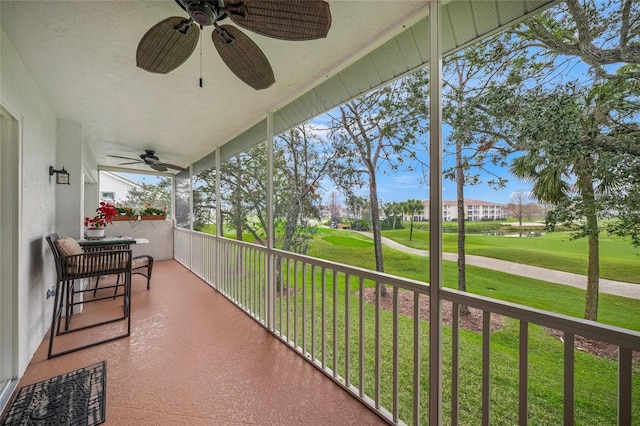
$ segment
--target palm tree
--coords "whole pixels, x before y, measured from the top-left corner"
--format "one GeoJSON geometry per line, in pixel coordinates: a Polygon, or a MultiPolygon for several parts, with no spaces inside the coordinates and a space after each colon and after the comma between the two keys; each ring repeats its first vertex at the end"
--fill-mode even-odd
{"type": "Polygon", "coordinates": [[[511,170],[514,175],[522,179],[533,183],[532,193],[538,200],[557,205],[568,205],[575,204],[579,197],[584,206],[585,232],[588,237],[588,260],[587,283],[584,318],[597,321],[599,282],[599,233],[597,215],[596,194],[606,192],[607,182],[600,181],[596,187],[592,173],[595,161],[590,155],[574,157],[573,160],[555,161],[541,151],[533,149],[525,155],[515,159],[512,164],[511,170]]]}
{"type": "Polygon", "coordinates": [[[410,227],[409,240],[412,241],[413,224],[414,216],[419,212],[424,212],[424,205],[421,200],[411,199],[407,201],[402,203],[401,202],[402,209],[404,214],[409,216],[410,220],[410,227]]]}
{"type": "Polygon", "coordinates": [[[387,204],[387,208],[389,212],[389,216],[393,218],[392,221],[392,225],[391,229],[396,229],[396,219],[398,215],[402,214],[403,210],[401,204],[403,203],[392,202],[387,204]]]}

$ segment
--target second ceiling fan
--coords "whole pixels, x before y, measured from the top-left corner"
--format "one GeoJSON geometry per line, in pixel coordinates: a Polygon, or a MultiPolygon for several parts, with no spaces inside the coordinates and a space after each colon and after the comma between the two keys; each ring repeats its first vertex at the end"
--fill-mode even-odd
{"type": "Polygon", "coordinates": [[[130,161],[117,164],[119,165],[144,164],[157,171],[165,172],[171,169],[181,171],[185,170],[184,168],[176,165],[160,161],[159,157],[155,156],[155,151],[151,150],[145,150],[145,153],[140,155],[139,159],[128,157],[121,156],[117,155],[108,155],[109,157],[121,159],[130,160],[130,161]]]}
{"type": "Polygon", "coordinates": [[[236,25],[265,36],[285,40],[310,40],[326,37],[331,24],[331,17],[328,2],[321,0],[175,0],[178,5],[189,14],[189,18],[177,17],[170,17],[158,23],[148,30],[139,42],[136,55],[137,66],[149,72],[166,74],[174,70],[188,59],[197,46],[200,33],[199,26],[213,26],[212,41],[222,59],[232,72],[242,81],[257,90],[268,88],[275,82],[273,71],[268,60],[260,48],[237,27],[230,25],[219,25],[218,21],[228,18],[236,25]]]}

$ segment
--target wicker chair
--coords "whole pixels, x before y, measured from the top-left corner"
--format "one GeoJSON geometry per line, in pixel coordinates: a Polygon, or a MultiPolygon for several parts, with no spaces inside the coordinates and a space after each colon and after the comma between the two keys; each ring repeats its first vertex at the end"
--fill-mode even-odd
{"type": "Polygon", "coordinates": [[[131,250],[122,248],[104,250],[83,250],[76,241],[68,237],[61,238],[55,233],[45,237],[53,253],[56,269],[57,277],[55,301],[52,316],[48,354],[48,359],[117,339],[129,336],[131,327],[130,312],[132,261],[131,250]],[[123,312],[122,316],[74,328],[70,328],[72,317],[74,313],[74,306],[112,298],[112,296],[94,298],[90,300],[75,301],[75,295],[94,290],[81,288],[83,280],[110,274],[116,274],[123,277],[124,292],[116,297],[123,297],[123,312]],[[55,337],[60,335],[127,319],[126,332],[94,342],[86,344],[56,353],[52,351],[55,337]],[[64,322],[62,317],[64,312],[64,322]]]}

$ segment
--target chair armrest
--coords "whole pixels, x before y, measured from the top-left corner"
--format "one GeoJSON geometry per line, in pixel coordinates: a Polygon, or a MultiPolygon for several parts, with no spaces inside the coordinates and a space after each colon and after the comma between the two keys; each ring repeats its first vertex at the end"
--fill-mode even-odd
{"type": "Polygon", "coordinates": [[[83,250],[85,253],[101,251],[108,250],[126,250],[130,248],[130,244],[122,244],[114,243],[114,244],[94,246],[85,246],[84,245],[83,250]]]}
{"type": "Polygon", "coordinates": [[[59,258],[61,263],[60,268],[64,279],[74,279],[92,277],[110,274],[125,273],[131,270],[132,257],[130,248],[125,250],[102,250],[86,252],[81,254],[63,257],[59,258]]]}

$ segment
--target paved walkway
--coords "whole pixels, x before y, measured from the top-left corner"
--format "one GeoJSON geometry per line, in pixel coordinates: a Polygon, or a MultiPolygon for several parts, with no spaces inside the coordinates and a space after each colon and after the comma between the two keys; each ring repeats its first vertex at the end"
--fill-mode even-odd
{"type": "MultiPolygon", "coordinates": [[[[526,277],[543,280],[549,282],[571,286],[582,289],[586,289],[587,276],[549,269],[491,258],[472,255],[466,255],[466,264],[526,277]]],[[[621,296],[640,299],[640,284],[628,283],[600,278],[600,292],[621,296]]],[[[408,247],[383,236],[382,238],[383,244],[398,250],[421,256],[429,256],[429,251],[408,247]]],[[[443,253],[443,259],[456,262],[458,257],[456,253],[443,253]]],[[[359,232],[363,235],[372,238],[373,234],[366,232],[359,232]]]]}

